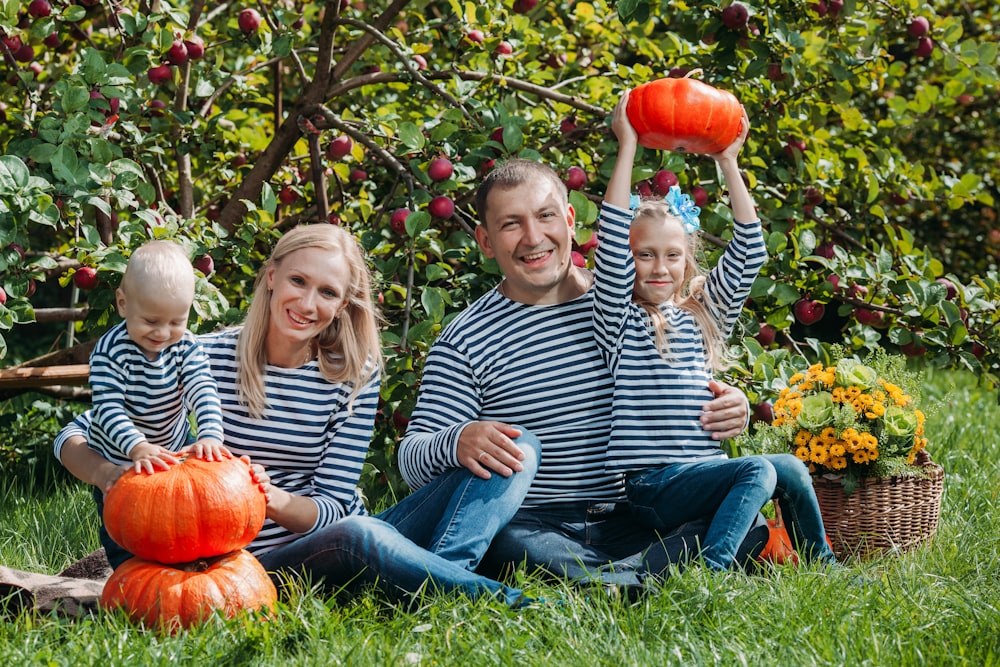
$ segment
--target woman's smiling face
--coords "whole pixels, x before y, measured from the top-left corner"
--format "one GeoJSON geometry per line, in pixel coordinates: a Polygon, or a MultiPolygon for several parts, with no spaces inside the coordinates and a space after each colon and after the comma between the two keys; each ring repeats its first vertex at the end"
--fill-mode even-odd
{"type": "Polygon", "coordinates": [[[287,255],[279,264],[269,269],[267,275],[267,286],[272,292],[270,300],[271,321],[268,338],[277,337],[293,346],[310,342],[329,326],[346,304],[349,292],[350,269],[340,254],[317,248],[303,248],[287,255]]]}

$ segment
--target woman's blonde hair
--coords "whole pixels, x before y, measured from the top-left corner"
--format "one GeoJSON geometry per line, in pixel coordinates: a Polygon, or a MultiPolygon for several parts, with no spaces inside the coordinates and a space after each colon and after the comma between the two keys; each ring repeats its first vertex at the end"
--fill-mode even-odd
{"type": "MultiPolygon", "coordinates": [[[[705,353],[709,367],[714,370],[724,370],[728,365],[725,355],[725,340],[719,327],[704,301],[704,288],[706,280],[706,271],[697,263],[701,249],[699,233],[685,231],[686,247],[683,282],[674,299],[675,306],[691,314],[702,332],[705,343],[705,353]]],[[[669,354],[666,332],[667,322],[658,304],[640,298],[633,294],[633,301],[642,307],[648,314],[654,329],[656,347],[663,358],[667,359],[669,354]]],[[[672,212],[668,204],[664,200],[649,199],[641,202],[634,213],[633,224],[643,220],[656,221],[674,221],[683,229],[683,221],[672,212]]]]}
{"type": "Polygon", "coordinates": [[[280,238],[267,261],[259,271],[255,282],[254,293],[237,345],[237,386],[240,402],[247,406],[252,417],[260,418],[266,407],[264,378],[267,361],[265,344],[270,322],[270,304],[272,293],[267,287],[267,273],[294,252],[308,248],[317,248],[341,256],[349,268],[349,281],[345,307],[326,329],[317,336],[319,365],[322,375],[330,382],[352,384],[351,403],[358,394],[374,369],[382,370],[383,364],[379,328],[381,317],[373,302],[371,292],[372,280],[364,255],[356,239],[342,227],[330,224],[312,224],[295,227],[280,238]]]}

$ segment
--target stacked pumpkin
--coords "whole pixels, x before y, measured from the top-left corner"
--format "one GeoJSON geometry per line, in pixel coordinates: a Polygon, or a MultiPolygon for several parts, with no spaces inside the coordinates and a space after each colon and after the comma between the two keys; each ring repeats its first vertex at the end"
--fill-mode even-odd
{"type": "Polygon", "coordinates": [[[658,79],[638,86],[630,92],[626,110],[630,122],[638,135],[638,142],[646,148],[704,154],[717,154],[735,141],[740,132],[743,112],[741,104],[733,94],[689,77],[694,71],[686,77],[658,79]]]}
{"type": "Polygon", "coordinates": [[[189,457],[167,470],[149,474],[125,473],[105,496],[104,523],[112,539],[135,556],[118,567],[104,586],[101,603],[107,608],[122,608],[134,621],[171,632],[203,622],[218,609],[229,619],[241,611],[273,607],[277,596],[275,586],[258,560],[244,548],[257,536],[265,520],[266,498],[253,479],[247,461],[236,458],[215,462],[189,457]]]}

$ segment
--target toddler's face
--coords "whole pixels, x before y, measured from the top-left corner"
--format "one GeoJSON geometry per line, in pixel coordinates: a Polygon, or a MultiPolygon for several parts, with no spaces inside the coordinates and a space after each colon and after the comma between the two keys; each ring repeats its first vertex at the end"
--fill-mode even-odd
{"type": "Polygon", "coordinates": [[[118,289],[118,312],[126,319],[126,328],[130,337],[143,351],[149,359],[154,360],[164,349],[182,339],[187,327],[192,300],[185,295],[165,293],[150,294],[156,290],[130,290],[128,294],[118,289]]]}

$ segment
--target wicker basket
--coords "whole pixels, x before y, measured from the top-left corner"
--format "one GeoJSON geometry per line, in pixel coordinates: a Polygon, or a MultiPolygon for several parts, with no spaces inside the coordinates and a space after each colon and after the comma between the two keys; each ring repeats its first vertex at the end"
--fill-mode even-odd
{"type": "Polygon", "coordinates": [[[845,494],[842,484],[842,476],[813,476],[814,487],[826,530],[838,559],[853,557],[862,558],[891,551],[904,551],[914,548],[934,535],[938,526],[944,474],[942,467],[934,463],[930,463],[923,468],[929,477],[862,478],[851,495],[845,494]]]}

